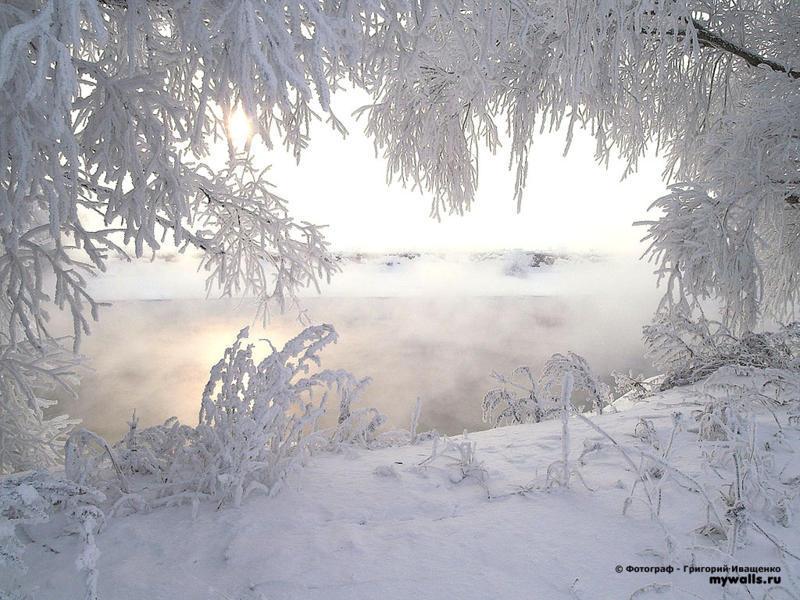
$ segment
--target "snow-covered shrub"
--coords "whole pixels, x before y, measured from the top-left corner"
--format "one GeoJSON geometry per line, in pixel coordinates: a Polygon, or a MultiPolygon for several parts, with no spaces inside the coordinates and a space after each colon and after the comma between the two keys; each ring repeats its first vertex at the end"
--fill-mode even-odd
{"type": "Polygon", "coordinates": [[[68,444],[68,472],[77,482],[91,481],[117,492],[112,514],[176,503],[190,502],[196,507],[201,499],[214,499],[219,506],[229,502],[238,506],[245,497],[256,489],[270,495],[277,493],[288,476],[300,467],[311,449],[330,446],[332,438],[338,444],[372,440],[384,418],[372,409],[350,409],[369,379],[359,380],[347,371],[320,370],[320,352],[338,338],[330,324],[308,327],[279,350],[267,341],[269,352],[261,361],[255,358],[256,346],[247,343],[248,328],[243,329],[212,370],[202,396],[198,426],[190,427],[173,418],[158,426],[140,429],[134,413],[125,437],[111,448],[100,436],[85,430],[77,431],[68,444]],[[330,392],[337,392],[339,400],[339,421],[332,433],[318,431],[317,423],[325,411],[330,392]],[[127,481],[127,475],[156,477],[144,489],[133,491],[127,481]]]}
{"type": "Polygon", "coordinates": [[[419,431],[419,422],[422,406],[421,399],[417,398],[411,417],[408,429],[378,430],[386,421],[386,417],[373,407],[364,407],[351,411],[348,417],[340,422],[332,431],[321,431],[318,439],[323,440],[322,444],[314,444],[315,449],[338,451],[349,446],[354,445],[370,449],[375,449],[393,446],[413,445],[421,441],[434,439],[439,435],[435,430],[419,431]]]}
{"type": "Polygon", "coordinates": [[[100,475],[100,465],[105,459],[109,460],[118,480],[120,489],[124,492],[128,492],[128,484],[115,453],[104,438],[91,431],[82,428],[74,431],[69,436],[65,445],[65,473],[67,478],[81,485],[94,485],[98,483],[97,479],[100,475]]]}
{"type": "Polygon", "coordinates": [[[494,427],[506,424],[516,424],[530,422],[539,422],[555,409],[552,405],[546,405],[540,400],[538,387],[531,370],[527,367],[519,367],[512,371],[510,378],[496,372],[491,375],[500,385],[487,392],[482,402],[482,420],[494,427]]]}
{"type": "Polygon", "coordinates": [[[672,422],[673,426],[667,444],[663,445],[652,420],[641,417],[634,428],[633,437],[639,440],[648,451],[642,455],[638,473],[639,477],[635,480],[629,496],[626,500],[623,511],[625,512],[633,501],[637,485],[649,485],[652,490],[650,498],[656,505],[651,508],[656,518],[660,517],[662,504],[664,486],[674,475],[670,462],[671,454],[677,434],[683,430],[683,414],[675,411],[672,415],[672,422]]]}
{"type": "Polygon", "coordinates": [[[537,382],[529,367],[517,367],[509,377],[493,372],[492,377],[501,384],[487,392],[482,402],[482,419],[493,427],[509,424],[536,422],[551,418],[561,413],[562,386],[566,376],[570,375],[572,389],[586,393],[591,404],[600,414],[611,400],[610,390],[594,373],[585,359],[577,354],[570,352],[566,355],[555,354],[545,363],[542,374],[537,382]]]}
{"type": "Polygon", "coordinates": [[[754,367],[764,369],[796,369],[798,365],[798,352],[800,348],[800,323],[793,323],[781,327],[778,331],[758,333],[746,332],[738,336],[722,323],[701,317],[693,319],[687,312],[678,310],[660,313],[652,324],[643,328],[645,342],[650,356],[657,367],[665,370],[665,377],[660,386],[661,390],[693,383],[707,377],[724,366],[754,367]]]}
{"type": "Polygon", "coordinates": [[[329,447],[334,448],[344,445],[359,445],[365,447],[371,447],[378,437],[378,429],[386,422],[386,417],[373,407],[366,407],[353,412],[334,429],[330,439],[329,447]]]}
{"type": "Polygon", "coordinates": [[[319,352],[338,337],[331,325],[310,326],[279,350],[270,344],[271,352],[262,360],[256,363],[253,344],[245,344],[249,329],[243,329],[213,369],[203,394],[198,425],[188,444],[177,452],[166,477],[170,495],[190,492],[214,498],[219,504],[227,502],[239,505],[242,499],[254,490],[275,494],[288,475],[300,467],[308,450],[307,444],[323,412],[329,391],[336,386],[349,400],[364,384],[345,371],[311,370],[320,366],[319,352]]]}
{"type": "Polygon", "coordinates": [[[601,445],[597,441],[591,442],[584,440],[584,450],[576,463],[570,460],[570,446],[571,442],[569,425],[571,414],[577,412],[572,399],[574,388],[574,375],[570,372],[566,372],[561,383],[557,410],[561,421],[561,459],[553,462],[547,467],[544,489],[548,490],[554,487],[569,488],[571,479],[573,475],[588,491],[594,491],[585,481],[578,467],[584,464],[583,459],[586,454],[600,449],[601,445]]]}
{"type": "Polygon", "coordinates": [[[196,436],[196,430],[192,427],[180,423],[176,417],[169,418],[163,424],[139,430],[138,419],[134,413],[128,424],[129,429],[124,438],[113,447],[118,459],[121,470],[125,473],[131,473],[157,475],[161,477],[168,473],[176,457],[196,436]]]}
{"type": "Polygon", "coordinates": [[[353,406],[370,380],[357,378],[347,371],[321,369],[320,353],[328,344],[335,343],[337,336],[332,325],[309,326],[279,350],[267,341],[269,352],[261,361],[255,358],[256,346],[247,343],[248,329],[243,329],[212,370],[203,393],[198,426],[190,427],[172,418],[161,425],[140,429],[135,413],[128,424],[129,430],[121,441],[111,447],[99,436],[83,429],[75,433],[68,444],[68,471],[77,482],[90,481],[115,494],[112,515],[167,504],[190,502],[196,507],[201,499],[214,499],[219,506],[227,502],[238,506],[244,497],[257,490],[270,495],[277,493],[288,476],[299,468],[311,451],[334,450],[344,445],[379,446],[409,442],[410,432],[379,432],[386,418],[373,408],[353,406]],[[328,398],[332,393],[338,400],[337,425],[320,431],[318,421],[328,408],[328,398]],[[145,488],[134,491],[128,481],[130,475],[150,477],[145,488]]]}
{"type": "Polygon", "coordinates": [[[344,420],[331,430],[323,430],[310,441],[310,446],[315,450],[340,451],[351,446],[358,446],[369,449],[376,449],[394,446],[401,446],[435,438],[439,434],[434,430],[419,432],[419,413],[421,406],[418,401],[412,414],[409,429],[379,430],[386,422],[386,417],[374,407],[363,407],[351,412],[348,418],[344,420]]]}
{"type": "Polygon", "coordinates": [[[611,395],[608,386],[600,380],[592,370],[585,358],[573,352],[568,352],[567,355],[555,354],[545,363],[539,384],[541,389],[548,395],[554,398],[561,397],[554,391],[560,388],[567,373],[572,375],[575,390],[586,392],[589,401],[598,414],[602,414],[603,410],[611,401],[611,395]]]}
{"type": "MultiPolygon", "coordinates": [[[[634,480],[623,506],[624,515],[636,504],[645,506],[651,518],[664,531],[667,558],[676,550],[676,538],[667,526],[668,502],[700,503],[702,508],[697,515],[698,524],[693,532],[704,536],[714,544],[715,550],[731,555],[748,542],[748,535],[763,535],[785,555],[792,553],[773,531],[768,533],[766,526],[790,527],[800,496],[800,477],[785,475],[787,463],[776,460],[775,448],[785,443],[784,423],[776,407],[783,404],[790,423],[794,414],[791,404],[797,404],[796,387],[787,387],[798,379],[786,371],[754,368],[729,367],[717,370],[705,383],[693,390],[704,401],[690,420],[681,412],[673,412],[671,432],[660,435],[655,420],[645,417],[640,418],[632,430],[633,445],[615,438],[586,415],[579,412],[562,396],[562,406],[574,413],[574,417],[602,436],[611,446],[595,439],[584,441],[584,450],[577,462],[569,459],[569,420],[562,420],[562,457],[548,466],[544,489],[567,486],[572,475],[586,485],[575,465],[584,465],[585,455],[608,448],[618,451],[634,480]],[[700,473],[680,466],[675,460],[676,448],[683,455],[690,451],[700,457],[700,473]],[[758,410],[770,413],[778,431],[765,439],[762,427],[756,428],[758,410]]],[[[562,382],[561,390],[565,395],[569,387],[569,380],[562,382]]],[[[534,487],[529,486],[517,493],[525,493],[534,487]]]]}
{"type": "Polygon", "coordinates": [[[339,414],[336,422],[341,425],[353,416],[352,409],[352,403],[358,401],[364,389],[371,381],[368,377],[361,380],[356,379],[346,372],[339,372],[336,383],[340,401],[339,404],[339,414]]]}
{"type": "Polygon", "coordinates": [[[781,478],[782,467],[777,467],[772,443],[781,444],[783,439],[782,426],[772,408],[778,404],[763,393],[763,384],[751,375],[743,378],[740,369],[729,367],[717,370],[697,392],[703,402],[702,407],[694,412],[691,420],[685,419],[681,413],[673,413],[673,426],[667,443],[660,439],[651,420],[643,418],[635,425],[634,436],[642,444],[637,450],[641,459],[636,469],[637,479],[625,504],[625,511],[631,505],[637,486],[644,491],[654,519],[662,515],[663,490],[671,483],[679,498],[687,489],[702,496],[706,509],[706,520],[695,531],[717,544],[723,544],[726,553],[732,555],[745,544],[751,531],[762,533],[784,553],[787,549],[776,537],[765,533],[760,521],[789,527],[799,490],[796,480],[781,478]],[[674,466],[671,454],[678,443],[684,452],[691,447],[697,452],[704,475],[691,474],[674,466]],[[779,430],[773,436],[765,440],[757,435],[756,418],[758,409],[769,409],[779,430]],[[678,436],[685,436],[680,442],[675,441],[678,436]]]}
{"type": "Polygon", "coordinates": [[[640,417],[634,429],[634,437],[651,446],[656,450],[660,450],[660,442],[652,420],[640,417]]]}
{"type": "Polygon", "coordinates": [[[477,443],[465,438],[458,442],[449,442],[447,446],[447,452],[453,450],[457,453],[457,457],[454,463],[458,468],[460,472],[459,477],[450,479],[455,483],[458,483],[468,478],[472,478],[483,484],[488,475],[488,473],[476,456],[477,443]]]}
{"type": "Polygon", "coordinates": [[[364,407],[353,409],[353,403],[358,402],[365,387],[371,380],[367,378],[359,380],[347,372],[339,371],[336,383],[336,390],[339,396],[339,412],[336,426],[333,430],[327,443],[328,448],[335,449],[343,445],[355,444],[365,447],[369,447],[375,442],[378,435],[378,430],[386,421],[386,417],[373,407],[364,407]]]}

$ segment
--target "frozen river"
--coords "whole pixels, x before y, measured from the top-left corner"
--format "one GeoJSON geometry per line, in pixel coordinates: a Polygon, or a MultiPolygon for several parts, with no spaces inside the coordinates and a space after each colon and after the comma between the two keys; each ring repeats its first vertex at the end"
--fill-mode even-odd
{"type": "MultiPolygon", "coordinates": [[[[606,379],[614,369],[650,372],[641,343],[641,327],[655,308],[654,281],[645,268],[630,261],[588,261],[577,265],[571,262],[517,273],[505,263],[479,267],[438,261],[433,269],[382,263],[380,270],[359,264],[340,276],[344,283],[336,283],[321,296],[305,298],[302,303],[313,323],[332,323],[340,335],[340,343],[323,351],[323,368],[342,368],[373,379],[364,396],[364,403],[379,408],[394,426],[405,426],[417,396],[423,400],[422,426],[450,434],[482,428],[480,404],[483,396],[492,386],[491,371],[505,372],[524,364],[537,371],[552,353],[572,350],[586,357],[594,369],[606,379]]],[[[82,347],[93,369],[83,377],[78,400],[64,400],[66,412],[83,420],[85,426],[113,439],[121,437],[134,407],[143,425],[151,425],[173,416],[193,425],[197,418],[200,397],[210,369],[243,326],[252,324],[255,308],[251,301],[167,298],[162,300],[118,300],[103,311],[101,320],[82,347]]],[[[301,327],[296,311],[273,317],[266,327],[252,326],[251,340],[268,336],[277,346],[299,332],[301,327]]]]}

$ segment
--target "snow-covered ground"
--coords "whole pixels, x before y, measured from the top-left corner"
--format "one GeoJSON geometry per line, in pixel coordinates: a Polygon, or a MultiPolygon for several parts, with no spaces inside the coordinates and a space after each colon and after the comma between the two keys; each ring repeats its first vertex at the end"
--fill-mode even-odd
{"type": "MultiPolygon", "coordinates": [[[[792,598],[798,589],[785,585],[798,561],[785,555],[788,566],[767,534],[800,556],[800,530],[795,522],[786,527],[756,518],[764,533],[748,526],[746,543],[732,559],[696,530],[707,522],[704,498],[684,476],[701,481],[716,503],[726,475],[702,468],[701,451],[713,451],[714,442],[698,443],[693,411],[701,409],[700,386],[655,395],[642,403],[618,401],[619,412],[590,418],[636,458],[638,449],[653,449],[634,435],[641,418],[652,423],[664,448],[673,428],[673,413],[681,412],[686,426],[677,433],[670,461],[684,475],[664,475],[660,521],[651,518],[638,485],[626,515],[622,510],[636,476],[616,447],[607,439],[574,416],[569,423],[574,474],[569,489],[545,486],[548,467],[561,457],[561,421],[519,425],[471,434],[478,463],[466,478],[453,449],[432,459],[433,441],[375,450],[348,449],[340,454],[317,454],[277,497],[250,496],[239,509],[202,504],[194,519],[189,505],[112,518],[98,537],[101,599],[107,600],[215,599],[238,600],[547,599],[706,598],[792,598]],[[780,567],[782,580],[779,589],[766,584],[709,583],[710,574],[683,572],[690,566],[780,567]],[[674,567],[674,573],[630,572],[627,567],[674,567]],[[600,444],[578,461],[582,451],[600,444]]],[[[76,536],[63,535],[59,520],[27,529],[31,539],[24,556],[30,571],[20,582],[40,600],[82,599],[82,578],[74,567],[80,543],[76,536]]],[[[782,482],[796,486],[800,469],[800,431],[789,426],[784,408],[774,412],[784,431],[776,437],[778,425],[768,410],[758,412],[758,446],[768,443],[782,482]]]]}

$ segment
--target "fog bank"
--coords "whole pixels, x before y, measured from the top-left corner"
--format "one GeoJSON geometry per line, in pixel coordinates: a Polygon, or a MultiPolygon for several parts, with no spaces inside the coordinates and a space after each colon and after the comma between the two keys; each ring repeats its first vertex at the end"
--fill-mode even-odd
{"type": "MultiPolygon", "coordinates": [[[[351,264],[321,296],[303,298],[303,307],[313,323],[333,323],[341,337],[339,343],[323,352],[323,367],[345,369],[374,379],[364,395],[364,403],[380,408],[395,426],[405,426],[417,395],[423,400],[422,425],[452,434],[481,428],[480,399],[492,385],[491,371],[507,372],[523,364],[538,370],[551,353],[571,351],[584,355],[604,378],[613,370],[649,371],[641,342],[641,325],[649,319],[658,298],[649,266],[629,260],[572,259],[556,261],[554,265],[519,269],[519,255],[484,260],[418,257],[401,262],[387,257],[351,264]]],[[[83,376],[78,400],[65,400],[62,407],[89,427],[115,440],[125,432],[125,422],[135,408],[143,425],[153,425],[173,415],[194,425],[208,371],[243,326],[252,325],[251,340],[266,337],[280,345],[302,329],[296,312],[274,315],[266,327],[254,322],[255,306],[252,300],[205,300],[192,297],[157,300],[123,300],[102,311],[101,320],[82,347],[93,369],[83,376]]]]}

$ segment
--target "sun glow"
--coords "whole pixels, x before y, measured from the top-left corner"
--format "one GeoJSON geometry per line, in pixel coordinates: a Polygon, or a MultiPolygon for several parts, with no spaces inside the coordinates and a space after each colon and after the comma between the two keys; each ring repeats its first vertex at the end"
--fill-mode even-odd
{"type": "Polygon", "coordinates": [[[253,127],[250,119],[243,109],[240,107],[232,111],[228,116],[227,123],[228,136],[231,143],[238,148],[243,148],[249,143],[253,135],[253,127]]]}

